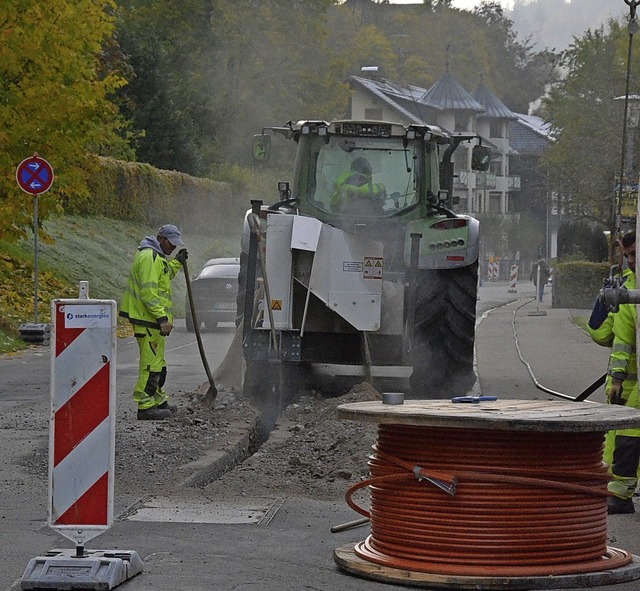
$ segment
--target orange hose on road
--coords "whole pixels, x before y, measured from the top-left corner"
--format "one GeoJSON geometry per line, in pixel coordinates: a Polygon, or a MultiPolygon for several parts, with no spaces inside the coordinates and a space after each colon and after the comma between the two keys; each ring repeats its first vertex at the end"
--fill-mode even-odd
{"type": "Polygon", "coordinates": [[[534,432],[436,428],[404,425],[383,424],[378,427],[378,439],[368,463],[371,479],[352,486],[347,492],[347,501],[352,508],[371,519],[371,535],[355,547],[356,554],[366,560],[386,566],[414,571],[467,576],[536,576],[584,573],[617,568],[632,562],[632,556],[623,551],[607,547],[607,469],[602,460],[603,433],[534,432]],[[370,487],[371,511],[361,508],[352,499],[354,492],[365,487],[370,487]]]}

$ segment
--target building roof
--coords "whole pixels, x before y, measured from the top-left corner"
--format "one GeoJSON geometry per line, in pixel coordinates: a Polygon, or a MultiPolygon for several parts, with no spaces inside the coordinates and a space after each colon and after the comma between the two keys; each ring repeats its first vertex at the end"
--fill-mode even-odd
{"type": "Polygon", "coordinates": [[[551,138],[551,125],[538,116],[530,115],[518,114],[518,118],[520,123],[530,129],[535,133],[539,135],[547,138],[551,138]]]}
{"type": "Polygon", "coordinates": [[[484,108],[484,112],[477,115],[480,117],[486,117],[511,120],[515,120],[519,117],[509,109],[493,94],[483,82],[482,81],[470,95],[484,108]]]}
{"type": "Polygon", "coordinates": [[[446,72],[437,82],[421,96],[419,101],[429,106],[434,106],[443,110],[463,110],[472,111],[480,113],[486,109],[467,91],[458,83],[452,75],[446,72]]]}
{"type": "Polygon", "coordinates": [[[550,125],[537,116],[514,113],[492,94],[484,84],[480,83],[472,95],[465,90],[450,74],[446,74],[428,90],[414,85],[398,84],[385,79],[377,79],[355,76],[350,77],[351,82],[375,96],[409,121],[418,124],[431,120],[433,111],[453,110],[458,109],[475,111],[480,117],[504,119],[509,120],[509,145],[512,152],[523,156],[530,155],[540,155],[552,140],[550,125]]]}
{"type": "Polygon", "coordinates": [[[355,76],[350,76],[351,82],[359,85],[380,99],[393,109],[397,111],[412,122],[418,124],[422,123],[424,118],[417,107],[418,99],[424,92],[424,89],[409,85],[404,86],[394,84],[386,80],[376,80],[355,76]]]}
{"type": "Polygon", "coordinates": [[[539,117],[531,115],[517,114],[517,119],[509,122],[509,140],[510,146],[522,156],[529,155],[539,156],[545,148],[553,141],[550,131],[550,125],[539,117]]]}

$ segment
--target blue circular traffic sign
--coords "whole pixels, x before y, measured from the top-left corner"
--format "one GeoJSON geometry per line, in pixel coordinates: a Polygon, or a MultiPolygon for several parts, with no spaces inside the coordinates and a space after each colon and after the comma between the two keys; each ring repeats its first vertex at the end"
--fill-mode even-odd
{"type": "Polygon", "coordinates": [[[16,179],[20,188],[24,191],[33,195],[37,195],[48,191],[53,184],[54,176],[53,170],[48,161],[35,155],[22,161],[18,166],[16,172],[16,179]]]}

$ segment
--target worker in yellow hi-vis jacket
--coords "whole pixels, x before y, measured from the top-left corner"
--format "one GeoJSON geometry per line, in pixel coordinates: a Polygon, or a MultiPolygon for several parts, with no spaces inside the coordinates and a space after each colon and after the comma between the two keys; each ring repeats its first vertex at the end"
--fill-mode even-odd
{"type": "Polygon", "coordinates": [[[372,166],[365,157],[358,157],[351,163],[350,170],[343,173],[336,179],[334,192],[330,202],[331,211],[355,215],[377,215],[382,213],[386,194],[386,189],[383,183],[374,183],[372,177],[372,166]]]}
{"type": "Polygon", "coordinates": [[[148,236],[141,241],[133,261],[119,314],[129,320],[133,327],[140,354],[138,380],[134,388],[134,399],[138,406],[137,418],[141,420],[162,420],[168,418],[177,408],[168,402],[168,395],[163,388],[167,374],[167,367],[165,359],[165,342],[173,327],[173,320],[171,282],[188,256],[186,249],[182,248],[171,261],[166,258],[177,248],[184,246],[179,229],[175,225],[167,224],[159,229],[156,237],[148,236]]]}
{"type": "MultiPolygon", "coordinates": [[[[638,393],[636,349],[636,306],[632,304],[622,304],[617,313],[609,313],[604,317],[601,309],[599,314],[596,306],[589,322],[589,332],[596,343],[612,346],[609,362],[608,376],[605,388],[608,402],[612,404],[620,404],[640,409],[640,399],[638,393]]],[[[640,429],[627,429],[608,433],[605,445],[604,460],[611,465],[612,480],[609,485],[609,491],[615,495],[608,500],[608,513],[635,513],[632,498],[638,483],[638,469],[640,461],[640,429]]],[[[635,232],[630,232],[623,237],[621,245],[623,254],[627,260],[629,268],[623,273],[625,288],[635,289],[635,232]]]]}

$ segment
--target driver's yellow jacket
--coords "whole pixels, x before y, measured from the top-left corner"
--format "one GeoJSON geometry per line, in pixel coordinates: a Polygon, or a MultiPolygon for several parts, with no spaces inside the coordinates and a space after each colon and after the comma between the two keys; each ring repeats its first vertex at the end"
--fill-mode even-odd
{"type": "Polygon", "coordinates": [[[330,204],[332,211],[339,211],[342,205],[351,198],[363,197],[375,199],[383,199],[386,195],[386,190],[384,184],[372,182],[371,176],[354,171],[346,171],[336,179],[335,186],[336,187],[331,199],[330,204]]]}

